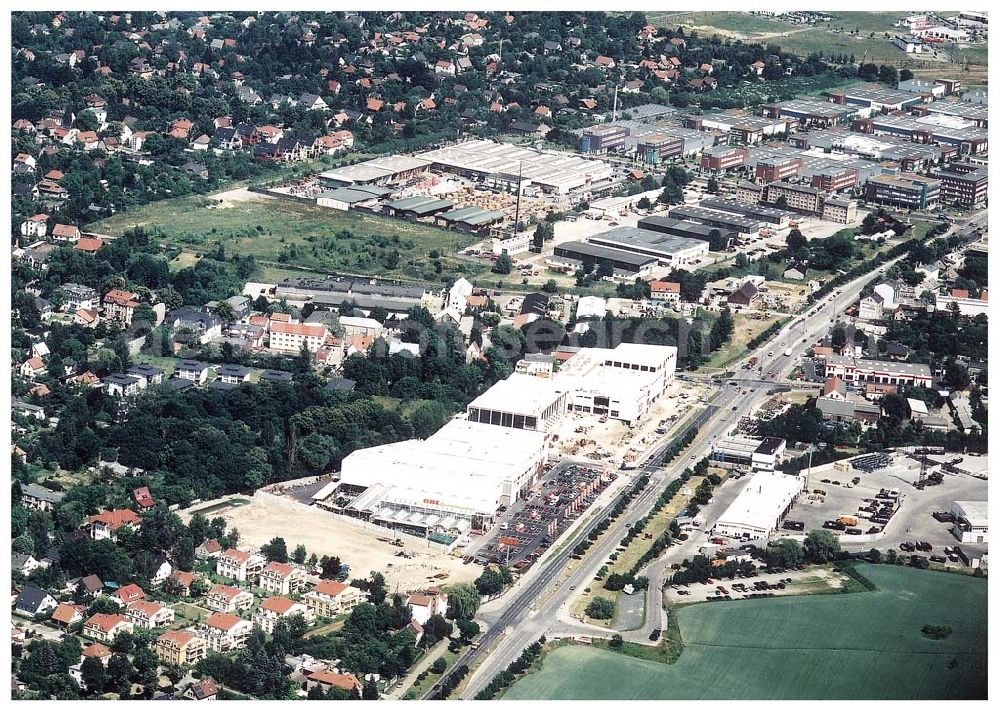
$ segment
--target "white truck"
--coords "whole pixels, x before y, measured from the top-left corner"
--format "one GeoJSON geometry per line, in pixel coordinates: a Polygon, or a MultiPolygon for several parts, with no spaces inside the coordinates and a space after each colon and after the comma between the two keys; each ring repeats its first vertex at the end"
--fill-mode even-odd
{"type": "Polygon", "coordinates": [[[792,352],[792,348],[788,348],[784,350],[784,356],[787,357],[791,356],[792,352]]]}

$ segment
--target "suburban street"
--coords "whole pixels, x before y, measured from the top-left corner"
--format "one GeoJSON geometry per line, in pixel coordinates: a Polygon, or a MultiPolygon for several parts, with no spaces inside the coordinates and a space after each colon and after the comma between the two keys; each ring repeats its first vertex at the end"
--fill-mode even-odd
{"type": "MultiPolygon", "coordinates": [[[[470,699],[525,648],[543,635],[607,635],[612,631],[572,621],[566,610],[576,591],[586,586],[628,529],[627,525],[645,515],[667,484],[678,477],[692,461],[706,455],[715,441],[729,433],[740,419],[768,398],[765,387],[783,385],[784,379],[800,358],[804,347],[825,335],[838,310],[858,299],[864,286],[896,261],[890,261],[859,277],[810,306],[806,314],[787,323],[772,339],[740,360],[730,381],[738,381],[739,387],[726,387],[694,421],[700,432],[687,451],[673,464],[662,470],[655,455],[634,475],[633,480],[648,472],[652,475],[648,486],[640,496],[633,500],[617,523],[586,554],[569,577],[562,577],[575,545],[585,538],[588,529],[582,528],[562,544],[561,549],[527,573],[506,595],[482,607],[479,619],[486,627],[477,649],[464,652],[454,666],[467,665],[471,669],[474,662],[486,655],[480,666],[471,673],[462,697],[470,699]],[[742,366],[754,355],[761,361],[758,369],[747,369],[742,366]],[[534,602],[552,587],[553,591],[539,608],[534,602]],[[792,354],[785,356],[784,351],[790,348],[792,354]],[[489,649],[502,637],[494,649],[489,649]]],[[[661,603],[664,574],[671,562],[678,562],[696,553],[700,539],[693,538],[668,550],[665,556],[649,565],[642,573],[651,579],[646,598],[646,616],[643,628],[622,634],[630,640],[648,642],[648,633],[655,628],[665,629],[665,614],[661,603]]],[[[707,528],[737,496],[740,489],[728,482],[717,490],[712,504],[702,511],[707,528]]],[[[985,210],[972,216],[960,232],[969,237],[977,224],[986,219],[985,210]]],[[[609,504],[591,522],[602,520],[613,504],[609,504]]]]}

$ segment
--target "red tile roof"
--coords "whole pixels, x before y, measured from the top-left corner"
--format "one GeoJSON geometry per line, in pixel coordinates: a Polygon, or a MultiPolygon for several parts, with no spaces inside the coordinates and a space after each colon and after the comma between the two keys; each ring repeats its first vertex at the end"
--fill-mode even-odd
{"type": "Polygon", "coordinates": [[[128,622],[128,620],[120,615],[97,613],[90,617],[85,623],[85,627],[95,627],[104,633],[108,633],[119,624],[128,622]]]}
{"type": "Polygon", "coordinates": [[[87,519],[88,524],[97,523],[102,523],[106,525],[113,531],[125,525],[141,524],[142,520],[140,516],[130,509],[114,509],[116,510],[105,511],[87,519]]]}
{"type": "Polygon", "coordinates": [[[206,626],[213,628],[228,631],[238,624],[244,621],[242,618],[228,613],[214,613],[206,619],[206,626]]]}

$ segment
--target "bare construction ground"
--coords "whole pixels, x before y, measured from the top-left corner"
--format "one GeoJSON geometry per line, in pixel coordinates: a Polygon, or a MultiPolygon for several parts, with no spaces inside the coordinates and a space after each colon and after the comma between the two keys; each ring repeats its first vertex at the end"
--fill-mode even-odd
{"type": "MultiPolygon", "coordinates": [[[[257,494],[247,504],[224,508],[205,516],[210,519],[219,515],[226,519],[227,527],[239,530],[241,547],[260,547],[276,536],[284,538],[290,550],[301,542],[311,554],[339,556],[350,567],[352,576],[362,578],[372,571],[379,571],[384,575],[390,590],[409,591],[429,586],[472,581],[482,572],[480,567],[463,564],[461,557],[441,553],[441,547],[402,535],[403,546],[394,546],[383,530],[370,529],[361,522],[339,517],[326,511],[279,496],[257,494]]],[[[186,521],[194,511],[205,508],[205,503],[179,513],[186,521]]]]}

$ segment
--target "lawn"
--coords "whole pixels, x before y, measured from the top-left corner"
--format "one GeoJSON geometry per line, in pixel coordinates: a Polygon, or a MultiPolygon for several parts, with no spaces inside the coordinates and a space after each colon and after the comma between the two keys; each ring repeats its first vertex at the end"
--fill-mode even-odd
{"type": "Polygon", "coordinates": [[[435,280],[439,278],[429,254],[432,250],[440,253],[442,275],[468,272],[465,264],[447,255],[473,242],[472,238],[432,226],[355,212],[344,212],[290,200],[243,195],[239,200],[220,200],[212,197],[190,196],[152,203],[108,218],[88,226],[88,230],[119,236],[131,227],[144,226],[162,243],[179,247],[184,251],[170,266],[175,269],[191,266],[203,254],[221,243],[227,255],[248,254],[256,257],[262,269],[278,269],[299,272],[348,272],[435,280]]]}
{"type": "MultiPolygon", "coordinates": [[[[801,55],[819,52],[825,57],[842,54],[855,56],[857,60],[930,70],[937,76],[953,65],[902,53],[884,34],[896,35],[900,30],[893,25],[905,12],[830,12],[833,21],[812,26],[798,25],[771,18],[736,12],[647,12],[647,20],[656,26],[674,28],[681,26],[704,35],[718,34],[777,45],[786,51],[801,55]],[[857,35],[848,34],[857,30],[857,35]]],[[[987,67],[987,52],[985,44],[957,49],[954,65],[971,64],[973,72],[987,67]]]]}
{"type": "MultiPolygon", "coordinates": [[[[406,692],[403,698],[407,700],[420,700],[440,679],[442,675],[433,673],[429,671],[429,666],[437,659],[437,655],[433,658],[426,657],[415,665],[415,668],[426,672],[426,676],[420,681],[416,681],[406,692]]],[[[446,648],[439,656],[443,658],[447,663],[446,671],[451,667],[458,658],[458,654],[453,653],[446,648]]]]}
{"type": "Polygon", "coordinates": [[[901,567],[861,565],[858,570],[876,584],[877,591],[701,604],[680,609],[679,621],[685,645],[678,662],[669,666],[582,646],[558,647],[544,662],[540,670],[516,683],[505,697],[513,699],[974,699],[986,697],[987,625],[987,580],[901,567]],[[934,641],[921,636],[924,624],[949,625],[954,633],[945,640],[934,641]]]}
{"type": "Polygon", "coordinates": [[[723,347],[712,354],[710,360],[703,366],[707,369],[722,368],[729,365],[733,360],[739,358],[746,352],[748,342],[764,331],[781,318],[777,316],[769,318],[756,320],[751,319],[744,313],[733,314],[734,328],[733,333],[730,339],[723,347]]]}

